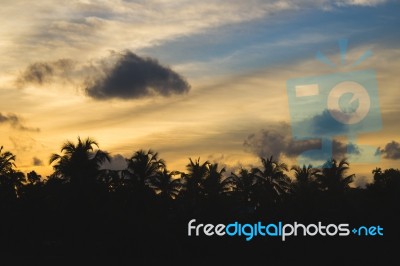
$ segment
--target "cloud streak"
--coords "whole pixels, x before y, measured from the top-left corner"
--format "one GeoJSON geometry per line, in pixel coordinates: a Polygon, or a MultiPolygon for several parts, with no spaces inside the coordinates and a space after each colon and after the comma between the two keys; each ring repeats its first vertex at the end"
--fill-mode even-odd
{"type": "MultiPolygon", "coordinates": [[[[272,155],[277,158],[281,158],[283,156],[290,158],[294,158],[306,151],[311,150],[316,150],[321,149],[321,139],[313,139],[297,141],[292,138],[291,133],[290,125],[283,122],[282,123],[270,124],[267,129],[262,129],[255,133],[249,135],[244,142],[244,146],[246,150],[260,157],[268,157],[272,155]]],[[[332,140],[332,150],[333,154],[326,154],[327,159],[333,156],[335,158],[344,158],[348,153],[348,145],[336,140],[332,140]]],[[[350,152],[356,154],[360,153],[359,149],[356,145],[350,144],[350,152]]],[[[309,158],[312,159],[322,159],[320,158],[309,158]]]]}
{"type": "Polygon", "coordinates": [[[60,59],[60,60],[49,62],[38,62],[31,64],[21,73],[17,79],[17,84],[23,87],[28,84],[32,84],[43,85],[51,83],[57,78],[57,79],[61,78],[63,80],[67,80],[71,75],[75,67],[75,62],[69,59],[60,59]]]}
{"type": "Polygon", "coordinates": [[[3,124],[8,124],[14,129],[22,131],[38,132],[41,130],[38,128],[27,127],[22,124],[21,121],[20,117],[15,114],[9,113],[11,114],[2,114],[0,111],[0,125],[3,124]]]}
{"type": "Polygon", "coordinates": [[[377,6],[389,1],[381,0],[292,0],[270,1],[259,0],[237,1],[213,1],[209,0],[199,1],[180,1],[176,3],[169,1],[150,0],[146,1],[122,1],[118,0],[102,1],[76,1],[72,4],[62,7],[58,4],[50,1],[35,5],[26,0],[20,0],[20,4],[29,5],[28,9],[22,9],[12,1],[2,1],[2,10],[0,10],[0,23],[8,26],[0,30],[1,34],[7,39],[3,48],[5,54],[10,55],[9,60],[14,59],[12,55],[16,53],[21,54],[21,58],[37,61],[38,58],[53,58],[54,54],[59,52],[63,55],[73,53],[85,57],[97,56],[105,49],[114,49],[118,50],[126,48],[139,49],[162,44],[175,39],[202,33],[210,29],[221,28],[225,26],[265,19],[273,21],[281,14],[313,9],[317,12],[354,6],[377,6]]]}
{"type": "Polygon", "coordinates": [[[335,5],[339,6],[370,6],[370,7],[379,5],[388,2],[388,0],[337,0],[339,1],[335,1],[335,5]]]}

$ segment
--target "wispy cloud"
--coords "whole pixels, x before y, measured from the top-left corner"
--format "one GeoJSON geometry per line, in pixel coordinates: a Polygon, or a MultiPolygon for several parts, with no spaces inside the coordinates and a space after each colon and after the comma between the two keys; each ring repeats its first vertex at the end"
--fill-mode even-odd
{"type": "Polygon", "coordinates": [[[24,131],[39,132],[40,130],[41,129],[37,128],[28,127],[22,124],[21,121],[20,117],[13,113],[5,114],[0,113],[0,125],[3,124],[7,124],[11,125],[12,128],[17,130],[24,131]]]}
{"type": "Polygon", "coordinates": [[[381,0],[339,0],[335,1],[321,0],[292,0],[270,1],[257,0],[241,1],[214,1],[210,0],[200,1],[162,1],[158,0],[144,1],[124,1],[120,0],[100,1],[74,1],[62,7],[58,3],[51,1],[43,1],[35,2],[20,0],[17,6],[14,1],[2,1],[2,10],[0,10],[0,23],[7,26],[0,30],[2,37],[1,47],[8,58],[7,62],[14,60],[15,64],[20,64],[15,59],[23,57],[31,62],[36,61],[40,58],[47,60],[57,54],[67,55],[78,54],[83,57],[97,56],[108,49],[119,50],[127,48],[135,50],[146,47],[159,45],[168,41],[201,33],[208,30],[230,25],[263,19],[276,20],[277,16],[285,12],[314,9],[318,11],[349,6],[375,6],[389,1],[381,0]]]}
{"type": "Polygon", "coordinates": [[[338,0],[334,3],[338,6],[349,6],[347,5],[354,6],[376,6],[390,1],[387,0],[338,0]]]}
{"type": "Polygon", "coordinates": [[[60,60],[49,62],[38,62],[31,64],[21,73],[16,82],[20,86],[24,86],[30,83],[41,85],[51,83],[55,81],[55,79],[60,79],[64,80],[70,77],[75,66],[75,62],[69,59],[60,59],[60,60]]]}

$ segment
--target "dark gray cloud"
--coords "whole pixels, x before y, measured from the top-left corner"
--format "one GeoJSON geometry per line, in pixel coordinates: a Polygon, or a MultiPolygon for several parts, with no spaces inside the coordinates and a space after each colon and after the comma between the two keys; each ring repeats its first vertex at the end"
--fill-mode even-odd
{"type": "Polygon", "coordinates": [[[300,121],[292,122],[292,124],[294,131],[303,136],[306,136],[324,137],[336,135],[343,135],[351,129],[345,124],[341,123],[334,119],[331,113],[335,113],[338,117],[341,115],[339,111],[324,109],[322,112],[314,116],[306,118],[300,121]]]}
{"type": "MultiPolygon", "coordinates": [[[[295,140],[292,138],[290,125],[282,122],[283,123],[273,123],[268,125],[268,129],[263,129],[248,136],[244,142],[245,149],[260,157],[268,157],[272,155],[277,158],[284,156],[291,158],[294,158],[306,151],[321,149],[322,141],[321,139],[295,140]]],[[[321,154],[328,159],[333,156],[335,158],[344,158],[348,152],[348,148],[352,154],[359,154],[360,152],[357,146],[352,144],[348,145],[336,140],[332,140],[332,154],[321,154]]],[[[316,158],[310,157],[310,159],[322,159],[320,158],[316,158]]],[[[311,154],[307,156],[313,156],[311,154]]]]}
{"type": "Polygon", "coordinates": [[[131,52],[127,51],[122,53],[114,53],[108,58],[104,60],[100,66],[94,67],[95,75],[86,79],[86,91],[87,95],[95,99],[101,100],[112,99],[112,98],[127,99],[141,98],[155,94],[157,95],[168,96],[172,94],[180,94],[187,93],[190,87],[186,80],[168,67],[161,65],[157,60],[150,58],[145,58],[141,57],[131,52]]]}
{"type": "MultiPolygon", "coordinates": [[[[310,123],[313,130],[314,134],[319,135],[323,135],[327,134],[332,135],[336,135],[341,134],[347,130],[348,130],[348,126],[345,124],[341,123],[334,119],[330,113],[330,111],[326,109],[322,113],[311,118],[310,123]]],[[[339,113],[337,114],[340,115],[339,111],[332,110],[331,112],[339,113]]]]}
{"type": "Polygon", "coordinates": [[[111,160],[109,163],[108,161],[104,162],[101,168],[103,169],[118,170],[122,170],[127,168],[127,164],[126,160],[124,156],[120,154],[116,154],[116,155],[111,156],[111,160]]]}
{"type": "Polygon", "coordinates": [[[379,147],[377,151],[384,155],[385,158],[397,160],[398,159],[400,159],[400,143],[393,140],[393,141],[386,144],[385,146],[386,147],[382,149],[379,147]]]}
{"type": "Polygon", "coordinates": [[[29,65],[19,76],[17,80],[17,84],[21,86],[25,86],[27,84],[31,83],[40,85],[47,84],[53,82],[55,78],[60,78],[65,80],[68,79],[75,67],[75,62],[69,59],[61,59],[56,61],[50,62],[37,62],[29,65]]]}
{"type": "Polygon", "coordinates": [[[32,160],[32,164],[35,166],[41,166],[43,165],[43,161],[36,157],[33,157],[32,160]]]}
{"type": "Polygon", "coordinates": [[[38,132],[41,130],[38,128],[27,127],[25,126],[21,123],[21,119],[15,114],[9,113],[11,114],[4,114],[0,113],[0,124],[7,124],[11,125],[11,127],[17,130],[23,131],[38,132]]]}
{"type": "MultiPolygon", "coordinates": [[[[320,113],[314,116],[312,116],[298,122],[293,122],[292,124],[295,129],[302,135],[305,135],[319,137],[327,137],[340,135],[344,135],[357,134],[363,132],[370,131],[371,127],[370,123],[363,123],[347,124],[337,121],[339,120],[348,122],[351,117],[348,116],[348,109],[352,108],[354,107],[350,105],[345,108],[344,107],[345,111],[331,110],[325,109],[320,113]],[[335,116],[338,120],[334,119],[335,116]]],[[[379,123],[377,122],[376,128],[371,129],[379,129],[379,123]]],[[[372,117],[368,120],[371,121],[372,117]]]]}
{"type": "Polygon", "coordinates": [[[289,145],[292,144],[290,133],[290,128],[288,124],[284,123],[274,124],[268,125],[269,129],[263,129],[257,132],[250,135],[245,139],[244,143],[245,149],[255,154],[260,157],[268,157],[272,155],[278,158],[286,153],[289,145]]]}
{"type": "Polygon", "coordinates": [[[37,62],[30,65],[20,74],[16,81],[18,87],[24,87],[30,84],[42,86],[53,83],[62,83],[69,82],[80,87],[86,95],[96,100],[119,99],[132,99],[141,98],[154,95],[169,96],[175,94],[182,94],[187,93],[190,89],[190,85],[182,76],[166,66],[162,65],[155,59],[147,57],[141,57],[129,51],[119,53],[113,52],[108,57],[101,59],[79,64],[73,60],[67,59],[62,59],[50,62],[37,62]]]}

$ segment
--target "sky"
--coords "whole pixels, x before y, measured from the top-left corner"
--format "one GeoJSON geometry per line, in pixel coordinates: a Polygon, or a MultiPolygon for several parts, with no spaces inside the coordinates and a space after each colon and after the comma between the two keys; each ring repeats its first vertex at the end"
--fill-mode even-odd
{"type": "MultiPolygon", "coordinates": [[[[273,155],[289,165],[299,163],[299,154],[310,149],[321,149],[325,140],[333,141],[333,153],[336,158],[350,157],[351,171],[356,173],[360,184],[371,180],[371,172],[375,167],[398,168],[400,164],[400,126],[398,122],[400,94],[398,70],[400,66],[399,2],[387,0],[349,0],[215,1],[163,0],[137,1],[119,0],[97,1],[45,1],[2,0],[0,12],[0,145],[17,155],[16,166],[25,173],[34,170],[46,177],[53,169],[48,163],[51,153],[60,153],[61,146],[66,140],[76,141],[77,137],[91,137],[99,143],[100,149],[110,152],[115,159],[111,167],[121,167],[123,157],[129,157],[139,149],[154,149],[165,160],[170,170],[184,170],[189,158],[199,158],[222,164],[229,170],[258,165],[260,156],[267,157],[273,155]],[[290,95],[290,84],[311,76],[315,83],[326,82],[339,73],[360,73],[365,70],[371,70],[368,83],[361,83],[373,91],[369,97],[375,116],[364,121],[353,130],[335,131],[332,115],[321,87],[321,104],[295,105],[290,95]],[[296,139],[297,129],[307,129],[314,135],[296,139]],[[332,64],[327,64],[315,57],[318,53],[326,55],[332,64]],[[340,42],[345,43],[346,57],[342,59],[340,42]],[[310,106],[318,106],[316,113],[307,115],[310,106]],[[380,151],[371,158],[365,155],[368,151],[380,151]],[[365,52],[371,55],[355,64],[365,52]],[[303,115],[298,124],[294,124],[296,115],[303,115]],[[361,124],[371,120],[372,128],[361,124]]],[[[362,97],[356,101],[350,95],[348,100],[356,110],[363,101],[362,97]]],[[[314,154],[304,157],[310,161],[319,155],[314,154]]],[[[332,152],[324,150],[323,156],[330,156],[332,152]]]]}

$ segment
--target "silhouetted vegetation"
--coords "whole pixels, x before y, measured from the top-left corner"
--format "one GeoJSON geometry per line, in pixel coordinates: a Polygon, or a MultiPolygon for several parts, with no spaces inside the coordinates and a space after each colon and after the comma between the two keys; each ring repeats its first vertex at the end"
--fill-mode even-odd
{"type": "Polygon", "coordinates": [[[374,179],[365,189],[350,187],[356,175],[350,174],[349,161],[329,159],[320,170],[311,166],[293,166],[289,169],[287,165],[272,158],[261,158],[261,166],[249,169],[243,168],[234,173],[228,173],[220,165],[197,159],[189,159],[186,172],[170,171],[156,152],[140,150],[133,153],[132,157],[126,159],[127,169],[117,170],[103,169],[104,162],[111,160],[108,153],[98,149],[98,144],[92,139],[80,140],[75,144],[69,141],[63,145],[60,154],[54,154],[49,158],[55,172],[45,178],[33,171],[25,174],[17,170],[13,153],[0,149],[0,254],[2,259],[29,261],[40,258],[58,265],[62,262],[73,263],[82,258],[90,262],[107,262],[113,265],[125,265],[161,263],[176,264],[209,264],[217,262],[254,264],[259,261],[288,263],[307,258],[322,256],[323,260],[339,261],[353,257],[360,261],[368,254],[368,260],[380,262],[392,252],[400,235],[398,229],[399,221],[400,169],[376,169],[372,171],[374,179]],[[354,225],[382,225],[385,229],[385,236],[378,238],[347,238],[299,237],[283,242],[279,239],[260,237],[247,242],[242,238],[216,237],[187,237],[187,222],[194,218],[200,223],[230,223],[236,221],[252,223],[277,221],[313,223],[320,221],[328,223],[348,223],[354,225]],[[289,171],[293,171],[294,179],[289,178],[289,171]]]}

